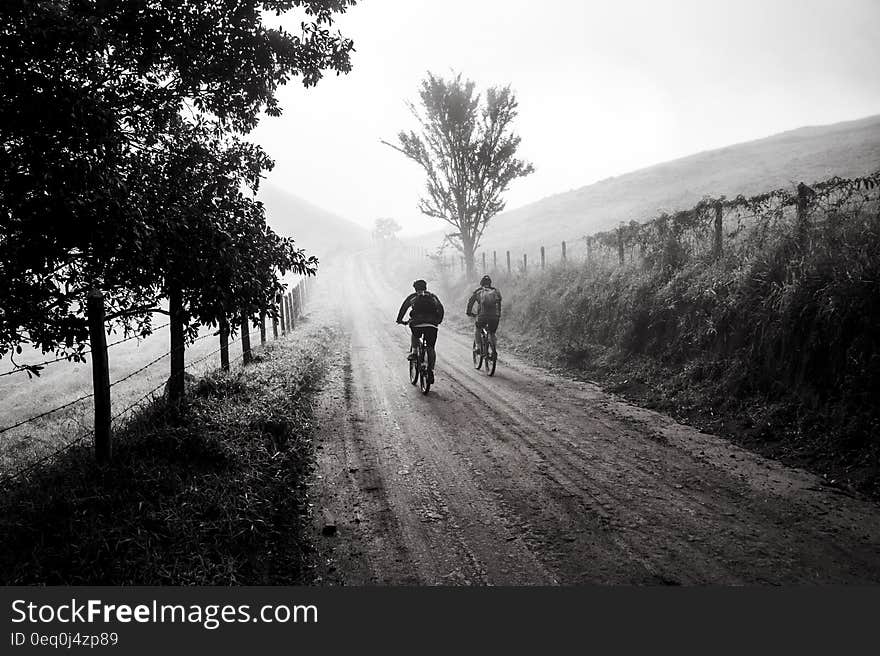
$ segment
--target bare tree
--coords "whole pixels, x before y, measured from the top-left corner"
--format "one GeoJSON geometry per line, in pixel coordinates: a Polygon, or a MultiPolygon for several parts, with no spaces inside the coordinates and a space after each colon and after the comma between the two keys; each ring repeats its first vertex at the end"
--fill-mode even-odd
{"type": "Polygon", "coordinates": [[[421,84],[419,108],[409,102],[408,107],[421,126],[421,133],[400,131],[397,144],[383,142],[417,163],[423,168],[427,176],[426,195],[420,199],[419,210],[427,216],[442,219],[457,230],[446,237],[465,257],[468,275],[473,277],[475,270],[475,253],[488,222],[506,206],[502,197],[510,182],[534,172],[534,165],[515,157],[521,139],[512,130],[512,124],[517,115],[518,102],[509,86],[487,88],[484,103],[472,80],[462,80],[461,73],[448,81],[429,72],[421,84]]]}

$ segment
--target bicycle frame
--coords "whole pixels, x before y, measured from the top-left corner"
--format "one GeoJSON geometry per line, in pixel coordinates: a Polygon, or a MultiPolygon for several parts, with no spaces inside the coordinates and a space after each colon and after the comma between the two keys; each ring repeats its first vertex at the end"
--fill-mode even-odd
{"type": "Polygon", "coordinates": [[[479,346],[474,339],[473,354],[473,358],[474,368],[479,369],[484,366],[486,371],[489,376],[493,376],[495,372],[497,360],[497,349],[492,347],[489,332],[486,326],[480,326],[480,342],[479,346]]]}
{"type": "MultiPolygon", "coordinates": [[[[426,340],[424,334],[420,334],[417,342],[416,357],[415,361],[409,361],[409,379],[412,385],[418,385],[420,390],[423,394],[427,394],[431,386],[430,377],[430,372],[428,364],[428,349],[426,340]]],[[[409,322],[403,322],[403,325],[408,327],[409,322]]]]}

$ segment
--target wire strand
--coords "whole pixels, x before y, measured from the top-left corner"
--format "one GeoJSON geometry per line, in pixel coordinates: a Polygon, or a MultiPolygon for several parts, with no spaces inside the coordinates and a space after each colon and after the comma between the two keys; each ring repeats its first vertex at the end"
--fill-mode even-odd
{"type": "Polygon", "coordinates": [[[67,403],[19,422],[15,424],[0,429],[0,434],[2,434],[25,424],[36,420],[64,409],[84,400],[94,397],[94,393],[90,393],[67,403]]]}
{"type": "MultiPolygon", "coordinates": [[[[70,360],[77,355],[84,356],[92,353],[91,348],[79,353],[71,354],[55,358],[38,363],[18,366],[14,369],[7,372],[0,373],[0,377],[15,374],[35,368],[42,368],[47,365],[59,362],[65,360],[70,360]]],[[[138,334],[134,334],[106,345],[108,349],[136,338],[145,338],[145,336],[138,334]]],[[[169,326],[170,321],[155,328],[151,331],[150,335],[169,326]]]]}

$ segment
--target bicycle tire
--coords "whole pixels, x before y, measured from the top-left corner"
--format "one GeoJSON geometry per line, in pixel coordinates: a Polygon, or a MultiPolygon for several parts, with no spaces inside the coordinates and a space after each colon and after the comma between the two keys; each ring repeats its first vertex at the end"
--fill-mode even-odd
{"type": "Polygon", "coordinates": [[[482,353],[480,348],[475,337],[473,342],[472,351],[472,356],[474,368],[478,370],[481,368],[483,362],[482,353]]]}
{"type": "Polygon", "coordinates": [[[426,395],[430,389],[431,384],[429,381],[429,373],[427,359],[427,355],[424,351],[420,353],[419,372],[419,388],[423,395],[426,395]]]}
{"type": "Polygon", "coordinates": [[[497,351],[489,343],[487,351],[488,350],[485,366],[488,376],[494,376],[496,368],[497,358],[497,351]]]}

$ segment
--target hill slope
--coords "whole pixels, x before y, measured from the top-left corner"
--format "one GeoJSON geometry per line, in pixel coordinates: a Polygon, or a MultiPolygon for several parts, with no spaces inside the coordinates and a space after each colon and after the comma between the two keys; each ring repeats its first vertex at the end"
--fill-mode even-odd
{"type": "Polygon", "coordinates": [[[258,197],[265,205],[268,223],[278,234],[294,238],[298,247],[305,248],[308,255],[316,255],[321,261],[325,261],[336,253],[357,250],[370,244],[370,234],[365,228],[314,205],[270,183],[262,183],[258,197]]]}
{"type": "Polygon", "coordinates": [[[689,208],[706,195],[752,195],[802,181],[809,183],[834,176],[851,177],[866,174],[880,168],[880,115],[867,118],[824,126],[800,128],[758,140],[700,153],[643,169],[550,197],[501,214],[495,218],[483,237],[483,246],[488,249],[509,249],[520,252],[525,248],[541,244],[553,245],[617,225],[621,221],[646,220],[661,212],[689,208]]]}

